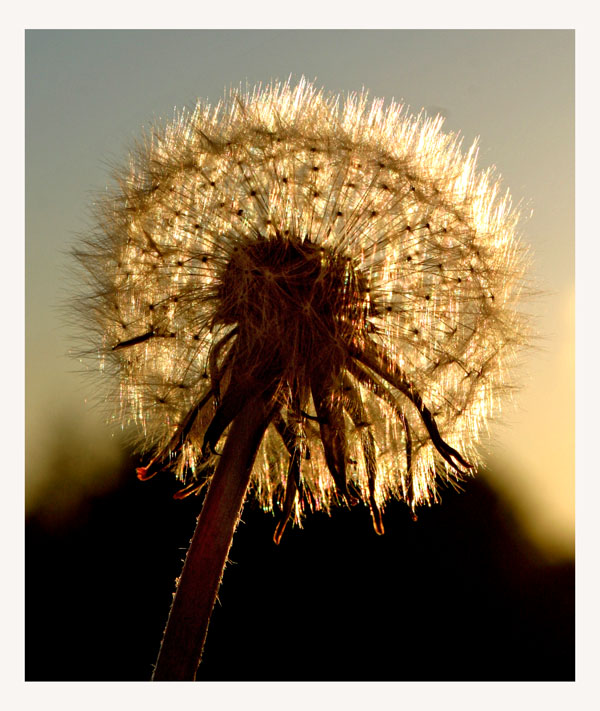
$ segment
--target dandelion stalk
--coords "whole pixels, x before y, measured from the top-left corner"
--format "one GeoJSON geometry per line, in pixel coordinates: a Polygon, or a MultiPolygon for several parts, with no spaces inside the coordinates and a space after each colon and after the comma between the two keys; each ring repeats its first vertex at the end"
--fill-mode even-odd
{"type": "Polygon", "coordinates": [[[210,618],[216,599],[224,567],[243,504],[257,450],[269,421],[269,405],[261,398],[249,401],[233,423],[225,444],[222,455],[205,498],[194,535],[190,543],[169,616],[153,677],[153,681],[193,681],[201,658],[210,618]]]}
{"type": "Polygon", "coordinates": [[[170,467],[182,486],[175,498],[196,494],[211,483],[175,597],[154,679],[193,679],[231,539],[247,489],[278,518],[273,537],[278,544],[288,523],[300,524],[305,513],[362,503],[369,508],[376,534],[384,534],[384,504],[397,497],[413,509],[439,501],[438,482],[452,484],[472,474],[481,460],[478,436],[510,387],[509,376],[516,353],[527,341],[527,319],[517,310],[526,263],[516,230],[518,216],[490,172],[475,171],[476,146],[464,155],[457,137],[441,132],[442,120],[407,116],[401,106],[368,100],[366,96],[328,97],[303,80],[296,86],[275,84],[231,97],[215,108],[202,104],[146,137],[116,174],[116,188],[97,201],[97,230],[77,253],[89,284],[79,309],[95,342],[90,354],[116,376],[116,421],[138,425],[137,446],[150,457],[137,476],[145,480],[170,467]]]}

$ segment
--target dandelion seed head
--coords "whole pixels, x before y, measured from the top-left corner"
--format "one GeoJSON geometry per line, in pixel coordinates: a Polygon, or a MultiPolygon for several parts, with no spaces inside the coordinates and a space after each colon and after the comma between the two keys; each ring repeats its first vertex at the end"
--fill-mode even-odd
{"type": "Polygon", "coordinates": [[[438,480],[455,481],[479,464],[478,437],[508,389],[515,355],[527,340],[527,323],[517,306],[527,263],[517,233],[518,215],[490,172],[476,172],[477,145],[464,154],[458,137],[442,132],[442,119],[407,115],[402,106],[369,99],[365,93],[330,97],[303,79],[297,86],[275,83],[236,93],[215,107],[202,103],[146,136],[116,175],[115,187],[96,204],[97,230],[77,256],[87,272],[92,298],[86,301],[86,324],[104,368],[117,385],[117,421],[138,425],[140,450],[151,453],[155,470],[170,466],[190,492],[213,472],[215,447],[250,394],[265,393],[274,402],[273,417],[262,441],[252,475],[252,489],[265,510],[285,508],[298,523],[306,510],[328,510],[336,503],[365,499],[377,519],[388,498],[405,499],[411,507],[436,501],[438,480]]]}

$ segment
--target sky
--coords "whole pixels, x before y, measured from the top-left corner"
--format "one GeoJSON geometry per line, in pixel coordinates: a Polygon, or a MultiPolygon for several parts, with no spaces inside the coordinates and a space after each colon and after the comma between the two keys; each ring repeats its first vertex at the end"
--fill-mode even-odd
{"type": "Polygon", "coordinates": [[[47,493],[58,457],[69,454],[81,475],[57,501],[66,507],[81,492],[109,487],[120,456],[119,435],[106,426],[104,414],[93,405],[95,380],[81,374],[81,365],[68,354],[73,347],[63,308],[72,290],[69,251],[90,226],[90,206],[95,194],[109,184],[110,166],[122,159],[143,128],[171,118],[176,107],[193,106],[197,97],[215,104],[230,86],[305,76],[328,91],[344,93],[368,89],[370,96],[405,102],[416,114],[422,109],[445,117],[445,131],[461,132],[467,149],[476,137],[480,138],[479,167],[496,166],[515,203],[521,205],[523,241],[532,246],[532,280],[541,293],[530,306],[538,338],[519,370],[524,387],[491,430],[487,446],[492,483],[509,498],[527,531],[554,557],[572,555],[574,537],[574,155],[575,121],[574,32],[567,30],[418,30],[68,31],[29,30],[25,41],[26,239],[26,462],[28,506],[35,507],[47,493]]]}

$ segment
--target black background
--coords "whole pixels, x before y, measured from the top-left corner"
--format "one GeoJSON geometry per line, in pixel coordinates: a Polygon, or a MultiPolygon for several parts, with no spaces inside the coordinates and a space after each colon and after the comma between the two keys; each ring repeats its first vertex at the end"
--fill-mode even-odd
{"type": "MultiPolygon", "coordinates": [[[[249,500],[237,530],[209,631],[198,679],[226,681],[569,681],[575,676],[574,603],[574,563],[551,564],[523,535],[508,508],[480,477],[465,483],[463,493],[442,490],[443,504],[420,510],[416,523],[403,503],[389,504],[384,515],[385,536],[376,536],[365,506],[308,516],[303,529],[288,528],[279,547],[271,542],[276,520],[249,500]]],[[[135,461],[129,460],[116,490],[84,502],[70,518],[54,524],[39,512],[29,515],[26,526],[26,681],[149,681],[173,592],[200,505],[198,497],[174,502],[175,482],[165,473],[146,483],[135,479],[135,461]]]]}

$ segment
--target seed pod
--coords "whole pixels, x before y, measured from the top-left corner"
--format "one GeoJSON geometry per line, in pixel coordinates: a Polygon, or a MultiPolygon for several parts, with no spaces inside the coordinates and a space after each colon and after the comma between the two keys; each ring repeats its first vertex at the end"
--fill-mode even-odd
{"type": "Polygon", "coordinates": [[[188,493],[193,493],[214,470],[220,439],[250,397],[268,397],[274,414],[261,443],[250,484],[264,509],[281,509],[298,523],[305,509],[328,511],[333,504],[363,501],[371,508],[376,530],[382,532],[381,510],[390,496],[405,500],[413,508],[436,501],[436,478],[456,482],[478,466],[478,436],[510,385],[508,378],[513,356],[527,341],[527,321],[516,309],[526,262],[516,234],[517,216],[489,172],[475,173],[476,146],[463,156],[457,137],[441,132],[442,120],[407,116],[399,105],[367,100],[367,95],[327,96],[303,80],[294,88],[278,84],[235,95],[215,108],[202,104],[146,137],[117,176],[117,188],[97,203],[97,232],[78,256],[88,274],[93,308],[81,309],[107,370],[112,370],[118,383],[117,420],[139,424],[139,448],[150,453],[150,464],[139,472],[143,479],[170,465],[188,493]]]}

